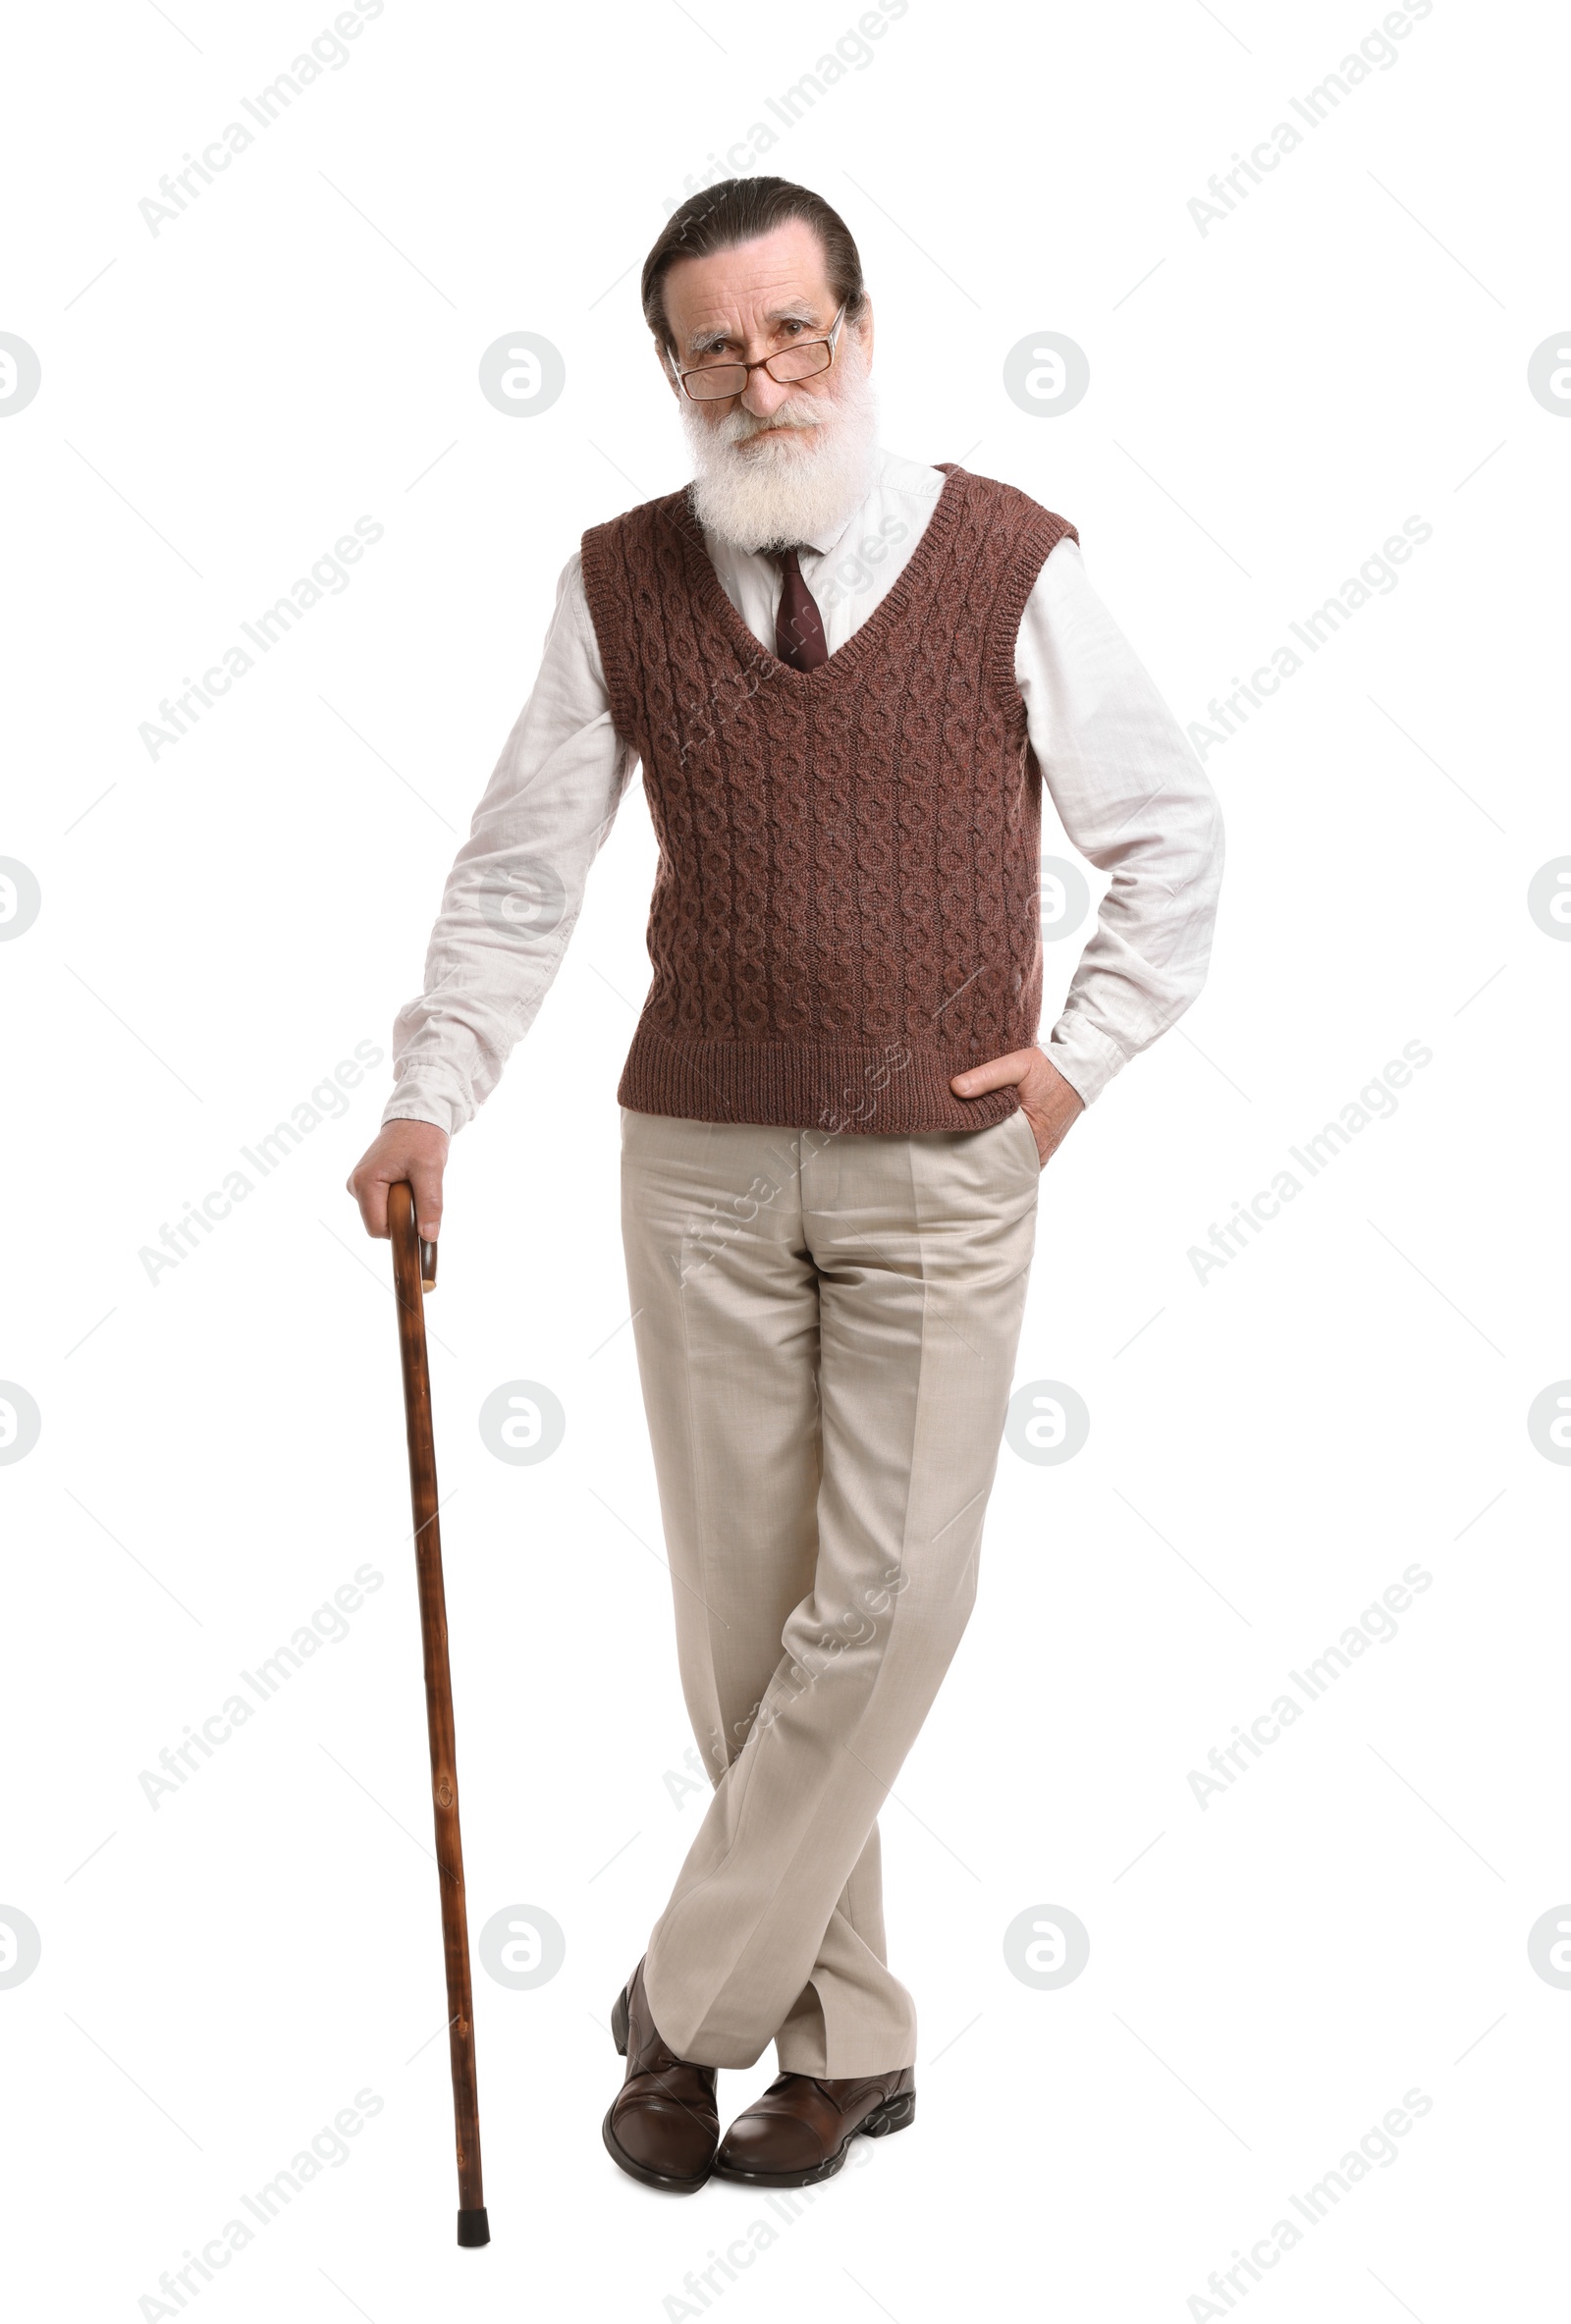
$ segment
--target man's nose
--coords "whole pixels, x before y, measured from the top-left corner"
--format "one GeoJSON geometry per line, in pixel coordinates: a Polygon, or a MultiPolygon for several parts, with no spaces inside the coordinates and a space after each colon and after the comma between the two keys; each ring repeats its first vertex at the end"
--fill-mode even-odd
{"type": "Polygon", "coordinates": [[[739,398],[740,404],[755,416],[768,419],[789,396],[789,387],[777,382],[762,367],[750,372],[747,388],[739,398]]]}

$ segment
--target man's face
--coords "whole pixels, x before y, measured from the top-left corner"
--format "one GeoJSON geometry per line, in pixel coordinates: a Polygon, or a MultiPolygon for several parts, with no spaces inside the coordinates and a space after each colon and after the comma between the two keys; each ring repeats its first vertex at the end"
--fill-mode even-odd
{"type": "MultiPolygon", "coordinates": [[[[677,260],[665,279],[665,305],[678,370],[724,360],[755,362],[799,341],[827,338],[838,309],[827,278],[823,247],[817,232],[803,220],[791,220],[757,240],[705,256],[677,260]]],[[[668,380],[685,405],[683,416],[716,428],[737,456],[779,459],[811,457],[834,413],[846,374],[841,362],[848,335],[856,334],[864,371],[873,351],[871,312],[858,325],[842,324],[834,365],[808,379],[782,384],[755,368],[740,395],[702,401],[687,400],[663,362],[668,380]]]]}

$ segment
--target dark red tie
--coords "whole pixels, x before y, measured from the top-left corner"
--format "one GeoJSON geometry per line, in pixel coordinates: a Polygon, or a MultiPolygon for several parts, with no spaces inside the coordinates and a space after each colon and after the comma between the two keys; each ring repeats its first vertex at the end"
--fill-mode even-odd
{"type": "Polygon", "coordinates": [[[795,546],[775,553],[783,573],[783,587],[777,613],[776,649],[777,657],[798,671],[808,671],[820,667],[828,658],[828,649],[819,609],[801,573],[795,546]]]}

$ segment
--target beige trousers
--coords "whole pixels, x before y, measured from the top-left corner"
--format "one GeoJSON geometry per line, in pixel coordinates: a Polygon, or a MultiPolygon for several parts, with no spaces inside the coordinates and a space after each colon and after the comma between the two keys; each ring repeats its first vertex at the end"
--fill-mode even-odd
{"type": "Polygon", "coordinates": [[[674,1589],[679,1665],[686,1705],[716,1792],[648,1946],[644,1984],[657,2028],[678,2054],[701,2065],[750,2067],[773,2037],[782,2071],[850,2078],[915,2063],[915,2006],[886,1964],[877,1817],[956,1648],[974,1601],[979,1541],[1004,1422],[1034,1243],[1039,1172],[1035,1136],[1021,1111],[980,1132],[881,1135],[703,1122],[622,1109],[623,1226],[635,1337],[674,1589]]]}

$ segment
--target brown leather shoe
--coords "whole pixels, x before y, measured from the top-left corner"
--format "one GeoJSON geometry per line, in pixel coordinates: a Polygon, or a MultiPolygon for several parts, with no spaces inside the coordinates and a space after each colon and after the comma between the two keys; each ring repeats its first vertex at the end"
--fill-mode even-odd
{"type": "Polygon", "coordinates": [[[730,2126],[713,2167],[717,2176],[774,2188],[796,2188],[827,2180],[842,2168],[854,2135],[881,2136],[906,2127],[915,2119],[914,2070],[907,2068],[880,2076],[843,2079],[813,2078],[793,2073],[783,2074],[730,2126]]]}
{"type": "Polygon", "coordinates": [[[645,2185],[677,2193],[693,2192],[709,2179],[719,2135],[715,2069],[683,2061],[669,2048],[655,2027],[644,1991],[642,1959],[612,2009],[612,2033],[618,2049],[628,2061],[623,2084],[603,2122],[604,2145],[621,2168],[645,2185]]]}

